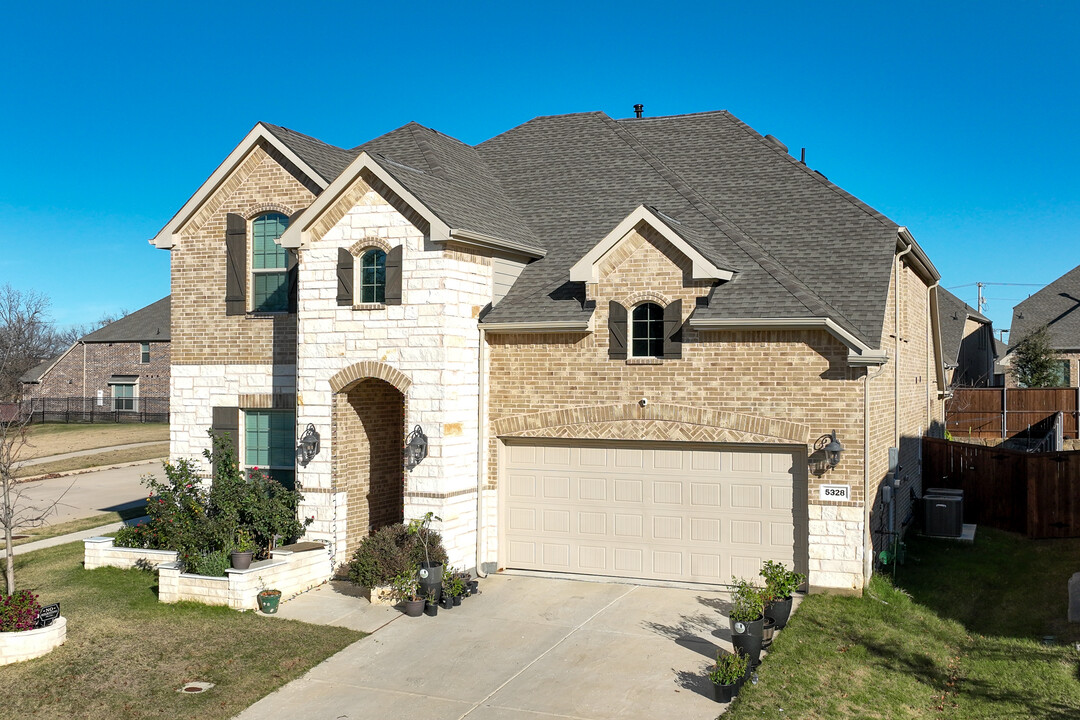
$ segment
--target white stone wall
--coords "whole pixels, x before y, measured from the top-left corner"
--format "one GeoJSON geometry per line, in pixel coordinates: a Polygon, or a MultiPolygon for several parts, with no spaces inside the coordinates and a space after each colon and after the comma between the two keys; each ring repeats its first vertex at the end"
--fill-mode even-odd
{"type": "Polygon", "coordinates": [[[134,548],[114,547],[114,539],[110,537],[92,537],[84,540],[84,569],[94,569],[102,567],[114,567],[124,569],[131,569],[136,567],[142,562],[154,567],[161,564],[175,562],[178,558],[177,551],[134,548]]]}
{"type": "Polygon", "coordinates": [[[338,372],[360,361],[379,361],[403,373],[412,383],[406,394],[406,431],[420,424],[429,440],[428,458],[406,477],[405,516],[414,518],[430,510],[444,520],[435,527],[443,532],[452,565],[471,568],[475,562],[475,533],[479,332],[477,328],[478,313],[491,300],[491,267],[433,243],[375,192],[370,191],[321,239],[300,250],[299,288],[297,422],[301,428],[312,422],[322,437],[322,451],[308,466],[299,469],[298,480],[307,492],[301,516],[316,516],[307,537],[331,542],[337,563],[345,562],[351,549],[346,546],[346,499],[343,493],[332,494],[331,461],[334,453],[331,422],[332,394],[328,380],[338,372]],[[337,252],[373,236],[393,247],[402,245],[402,305],[359,309],[337,306],[337,252]],[[430,493],[448,497],[419,497],[415,493],[430,493]]]}
{"type": "Polygon", "coordinates": [[[201,462],[204,472],[209,472],[209,465],[204,462],[202,452],[212,447],[207,431],[212,425],[214,407],[238,407],[240,394],[277,394],[292,395],[295,391],[296,366],[292,365],[259,365],[172,365],[170,383],[171,400],[170,407],[170,459],[187,458],[201,462]]]}
{"type": "Polygon", "coordinates": [[[67,620],[62,616],[56,619],[51,625],[40,629],[17,632],[0,632],[0,666],[23,661],[43,656],[63,644],[66,640],[67,620]]]}
{"type": "Polygon", "coordinates": [[[811,589],[861,593],[863,576],[863,509],[859,507],[810,504],[808,510],[808,528],[809,582],[811,589]]]}

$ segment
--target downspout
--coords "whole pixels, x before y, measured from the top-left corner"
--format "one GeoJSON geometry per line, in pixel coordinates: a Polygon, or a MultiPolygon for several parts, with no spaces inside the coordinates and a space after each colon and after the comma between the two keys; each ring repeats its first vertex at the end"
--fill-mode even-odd
{"type": "Polygon", "coordinates": [[[899,397],[901,345],[900,320],[900,300],[901,296],[900,283],[900,271],[903,257],[912,251],[913,246],[908,244],[908,247],[896,256],[894,312],[895,310],[895,348],[894,387],[894,438],[893,447],[899,448],[900,431],[899,426],[899,397]]]}
{"type": "MultiPolygon", "coordinates": [[[[940,285],[939,279],[927,287],[927,330],[926,345],[929,358],[936,362],[938,361],[935,354],[935,346],[933,342],[933,323],[931,315],[932,311],[932,305],[930,296],[934,289],[940,285]]],[[[925,429],[929,429],[934,419],[931,413],[932,408],[931,393],[931,385],[929,381],[929,374],[930,368],[927,368],[926,395],[926,418],[925,429]]]]}
{"type": "Polygon", "coordinates": [[[870,466],[869,462],[870,432],[869,411],[870,407],[869,394],[869,382],[884,372],[885,368],[883,363],[875,374],[870,375],[869,368],[864,376],[864,454],[863,463],[864,467],[863,490],[864,505],[863,512],[864,531],[863,536],[863,586],[865,590],[868,586],[872,571],[872,538],[870,530],[870,466]]]}
{"type": "Polygon", "coordinates": [[[87,354],[86,343],[80,341],[80,343],[83,347],[83,361],[82,384],[83,412],[87,411],[86,404],[87,400],[86,389],[87,363],[87,354]]]}
{"type": "Polygon", "coordinates": [[[484,480],[486,471],[486,444],[485,406],[486,398],[485,387],[486,375],[485,371],[486,359],[486,331],[482,326],[479,330],[478,374],[478,427],[476,505],[477,522],[476,527],[476,555],[475,559],[476,573],[479,578],[487,577],[482,570],[482,561],[483,549],[482,534],[484,522],[483,493],[484,480]]]}

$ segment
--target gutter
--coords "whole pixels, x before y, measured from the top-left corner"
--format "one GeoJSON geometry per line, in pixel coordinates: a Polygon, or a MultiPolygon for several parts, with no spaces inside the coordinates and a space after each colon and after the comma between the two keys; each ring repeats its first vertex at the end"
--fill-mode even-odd
{"type": "Polygon", "coordinates": [[[894,281],[894,302],[895,320],[894,324],[895,344],[894,387],[894,447],[899,448],[899,395],[901,344],[900,327],[900,300],[901,296],[900,281],[900,272],[902,265],[902,258],[912,252],[915,246],[912,244],[895,256],[894,281]]]}
{"type": "Polygon", "coordinates": [[[449,238],[464,244],[482,248],[516,252],[531,258],[538,259],[546,256],[547,251],[538,247],[457,228],[451,228],[448,233],[449,238]]]}
{"type": "Polygon", "coordinates": [[[864,441],[863,506],[863,587],[864,591],[868,588],[873,567],[872,556],[872,541],[870,529],[870,466],[869,461],[870,433],[869,412],[870,408],[869,393],[869,382],[883,373],[886,369],[883,364],[872,376],[868,369],[864,377],[864,420],[863,427],[864,441]]]}
{"type": "Polygon", "coordinates": [[[486,357],[486,329],[480,326],[479,331],[478,373],[478,438],[477,455],[476,546],[475,569],[477,577],[481,578],[486,577],[482,569],[484,513],[483,500],[483,489],[486,470],[486,444],[485,406],[486,398],[485,387],[486,375],[485,371],[486,357]]]}
{"type": "Polygon", "coordinates": [[[549,333],[572,332],[592,332],[592,323],[591,318],[586,321],[544,321],[515,323],[511,322],[503,323],[485,323],[481,324],[482,331],[497,333],[549,333]]]}

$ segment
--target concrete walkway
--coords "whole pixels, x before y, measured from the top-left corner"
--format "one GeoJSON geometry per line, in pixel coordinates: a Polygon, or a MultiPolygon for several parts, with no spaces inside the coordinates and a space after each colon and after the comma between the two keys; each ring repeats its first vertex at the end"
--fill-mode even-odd
{"type": "Polygon", "coordinates": [[[721,647],[731,650],[726,614],[727,593],[495,574],[480,581],[481,592],[453,610],[440,609],[438,617],[408,618],[393,610],[374,608],[361,598],[349,598],[331,586],[282,604],[279,616],[379,631],[352,645],[238,715],[240,720],[280,717],[329,720],[422,717],[428,720],[539,720],[554,718],[586,720],[681,718],[715,718],[724,708],[713,701],[705,670],[721,647]]]}

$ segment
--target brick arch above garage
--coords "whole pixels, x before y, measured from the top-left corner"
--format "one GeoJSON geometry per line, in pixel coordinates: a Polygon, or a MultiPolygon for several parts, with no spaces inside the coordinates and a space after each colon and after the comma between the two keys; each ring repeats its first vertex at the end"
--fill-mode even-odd
{"type": "Polygon", "coordinates": [[[809,426],[784,420],[670,404],[652,404],[642,407],[636,403],[572,408],[500,418],[493,423],[494,434],[499,437],[530,437],[675,441],[740,443],[808,444],[810,433],[809,426]]]}
{"type": "Polygon", "coordinates": [[[406,394],[411,386],[412,382],[408,377],[398,370],[387,364],[375,361],[363,361],[352,365],[340,371],[330,378],[329,382],[333,392],[337,393],[347,390],[352,386],[361,381],[370,378],[375,378],[383,380],[394,387],[403,394],[406,394]]]}

